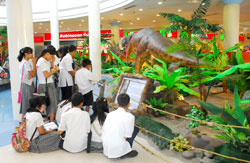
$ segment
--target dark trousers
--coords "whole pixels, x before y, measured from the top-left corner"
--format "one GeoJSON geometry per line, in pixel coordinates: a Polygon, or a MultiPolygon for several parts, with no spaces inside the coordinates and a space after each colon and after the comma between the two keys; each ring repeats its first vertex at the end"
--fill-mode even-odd
{"type": "Polygon", "coordinates": [[[69,99],[72,95],[72,86],[67,86],[65,87],[61,87],[62,96],[62,100],[64,100],[69,99]]]}
{"type": "Polygon", "coordinates": [[[127,138],[126,142],[127,141],[128,141],[132,149],[133,142],[139,131],[139,128],[135,127],[134,126],[134,130],[131,138],[127,138]]]}

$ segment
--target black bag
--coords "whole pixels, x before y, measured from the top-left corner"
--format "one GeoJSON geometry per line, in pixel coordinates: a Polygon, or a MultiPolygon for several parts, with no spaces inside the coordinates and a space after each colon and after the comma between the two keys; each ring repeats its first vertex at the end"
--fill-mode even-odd
{"type": "Polygon", "coordinates": [[[49,106],[50,104],[50,100],[48,92],[47,79],[46,80],[46,89],[45,96],[46,106],[49,106]]]}

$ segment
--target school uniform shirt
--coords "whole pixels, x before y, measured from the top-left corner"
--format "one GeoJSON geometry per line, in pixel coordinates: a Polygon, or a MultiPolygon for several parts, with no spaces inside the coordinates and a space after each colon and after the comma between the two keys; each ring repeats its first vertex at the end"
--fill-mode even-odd
{"type": "Polygon", "coordinates": [[[98,117],[96,117],[96,118],[92,124],[91,123],[91,128],[92,136],[91,141],[96,142],[102,142],[101,138],[102,132],[102,127],[99,122],[98,117]]]}
{"type": "Polygon", "coordinates": [[[56,121],[58,125],[60,124],[62,115],[66,112],[72,108],[72,103],[70,102],[66,104],[62,107],[60,106],[66,101],[64,100],[58,104],[58,106],[56,114],[56,121]]]}
{"type": "Polygon", "coordinates": [[[92,81],[94,81],[94,76],[92,72],[85,68],[82,68],[76,72],[75,77],[75,84],[77,84],[79,91],[82,95],[84,95],[93,90],[93,86],[92,81]]]}
{"type": "MultiPolygon", "coordinates": [[[[51,63],[42,57],[38,60],[38,61],[36,65],[37,67],[37,74],[39,82],[39,84],[46,84],[46,79],[43,72],[46,71],[50,72],[51,63]]],[[[51,77],[47,78],[47,83],[52,83],[54,82],[52,76],[54,75],[50,76],[51,77]]]]}
{"type": "Polygon", "coordinates": [[[59,65],[60,61],[60,59],[55,55],[54,67],[59,65]]]}
{"type": "Polygon", "coordinates": [[[90,131],[90,118],[89,114],[85,111],[83,111],[79,108],[73,108],[63,114],[61,120],[58,130],[65,131],[66,131],[66,134],[64,139],[63,148],[68,151],[73,153],[78,152],[80,152],[87,148],[87,142],[88,134],[90,131]]]}
{"type": "MultiPolygon", "coordinates": [[[[26,115],[26,136],[30,141],[30,139],[32,136],[34,132],[37,127],[40,127],[44,125],[44,122],[42,116],[40,112],[27,112],[26,115]]],[[[33,140],[40,135],[38,131],[39,130],[37,130],[33,138],[33,140]]]]}
{"type": "Polygon", "coordinates": [[[135,117],[130,113],[126,112],[126,110],[122,108],[118,108],[118,109],[108,114],[104,123],[102,137],[101,137],[103,144],[103,154],[109,158],[117,158],[122,156],[128,153],[132,150],[130,145],[128,141],[126,141],[124,137],[130,138],[132,135],[134,128],[135,117]]]}
{"type": "Polygon", "coordinates": [[[69,53],[64,57],[63,58],[59,65],[61,65],[59,66],[63,68],[60,70],[59,79],[59,87],[73,86],[73,78],[71,74],[70,75],[69,71],[73,71],[73,66],[72,68],[73,61],[72,57],[69,53]]]}
{"type": "Polygon", "coordinates": [[[31,86],[34,79],[34,78],[29,79],[29,71],[32,71],[33,69],[33,64],[30,64],[32,63],[24,59],[22,59],[21,64],[19,65],[20,77],[21,80],[22,76],[22,70],[23,72],[23,78],[22,82],[30,86],[31,86]]]}

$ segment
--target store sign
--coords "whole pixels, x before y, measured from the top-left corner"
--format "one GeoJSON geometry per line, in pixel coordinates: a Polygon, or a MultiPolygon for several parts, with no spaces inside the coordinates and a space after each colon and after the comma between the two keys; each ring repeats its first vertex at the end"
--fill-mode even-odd
{"type": "Polygon", "coordinates": [[[34,38],[34,42],[37,43],[43,43],[44,41],[44,37],[42,36],[35,36],[34,38]]]}

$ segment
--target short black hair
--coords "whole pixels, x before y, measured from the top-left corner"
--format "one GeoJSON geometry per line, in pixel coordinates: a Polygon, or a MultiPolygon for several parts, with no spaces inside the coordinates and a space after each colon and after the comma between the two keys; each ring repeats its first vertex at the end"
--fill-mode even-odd
{"type": "Polygon", "coordinates": [[[56,54],[56,50],[54,46],[50,45],[46,47],[46,48],[51,55],[55,55],[56,54]]]}
{"type": "Polygon", "coordinates": [[[77,49],[76,46],[72,45],[71,44],[68,48],[68,52],[72,52],[76,50],[77,49]]]}
{"type": "Polygon", "coordinates": [[[128,106],[129,102],[130,102],[130,98],[128,94],[124,93],[123,93],[119,95],[117,99],[119,106],[125,107],[128,106]]]}
{"type": "Polygon", "coordinates": [[[40,108],[43,104],[46,104],[45,98],[41,96],[36,96],[32,97],[29,101],[29,107],[27,111],[28,112],[38,112],[38,109],[37,111],[36,107],[40,108]]]}
{"type": "Polygon", "coordinates": [[[91,65],[91,60],[87,59],[84,59],[82,62],[82,66],[85,67],[89,65],[91,65]]]}
{"type": "Polygon", "coordinates": [[[72,96],[71,101],[72,99],[72,105],[74,106],[78,106],[82,103],[84,99],[81,93],[74,93],[72,96]]]}

